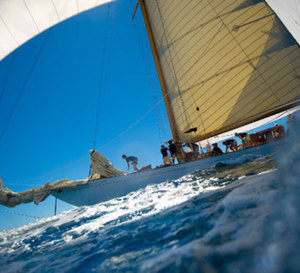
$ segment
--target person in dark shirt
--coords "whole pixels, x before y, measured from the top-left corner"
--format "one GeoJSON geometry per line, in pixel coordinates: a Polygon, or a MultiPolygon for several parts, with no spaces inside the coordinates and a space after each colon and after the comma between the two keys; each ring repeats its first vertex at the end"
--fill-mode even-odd
{"type": "Polygon", "coordinates": [[[177,158],[178,163],[179,161],[178,162],[178,158],[177,147],[176,146],[171,140],[167,143],[169,143],[169,150],[171,154],[172,162],[173,166],[175,163],[175,158],[177,158]]]}
{"type": "Polygon", "coordinates": [[[214,143],[213,146],[212,155],[215,156],[222,155],[223,153],[221,149],[219,148],[217,143],[214,143]]]}
{"type": "Polygon", "coordinates": [[[231,151],[237,151],[237,141],[234,139],[227,139],[229,140],[225,140],[222,144],[226,146],[226,150],[225,152],[226,154],[229,148],[231,151]]]}
{"type": "Polygon", "coordinates": [[[123,157],[122,158],[125,160],[126,160],[128,168],[128,171],[130,167],[129,162],[131,162],[131,164],[136,172],[137,171],[138,171],[137,165],[138,163],[138,158],[134,156],[128,156],[128,158],[125,154],[121,156],[123,157]]]}
{"type": "Polygon", "coordinates": [[[168,152],[168,148],[163,145],[161,145],[161,153],[163,157],[163,161],[164,165],[171,164],[170,157],[169,159],[168,152]]]}

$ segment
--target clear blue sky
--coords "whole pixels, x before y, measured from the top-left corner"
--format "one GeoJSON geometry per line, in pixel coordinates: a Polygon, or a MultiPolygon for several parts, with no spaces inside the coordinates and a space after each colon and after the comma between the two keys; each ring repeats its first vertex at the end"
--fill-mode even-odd
{"type": "MultiPolygon", "coordinates": [[[[43,185],[47,181],[53,182],[60,179],[79,179],[87,177],[90,163],[88,151],[93,148],[98,98],[102,64],[104,73],[101,94],[101,104],[96,148],[108,158],[118,168],[126,170],[126,162],[121,158],[122,154],[139,156],[139,166],[150,164],[154,166],[161,164],[160,145],[171,137],[163,104],[159,105],[158,114],[154,109],[134,127],[115,141],[110,142],[125,131],[154,107],[154,96],[158,102],[162,97],[152,63],[151,70],[154,83],[152,83],[143,53],[150,54],[148,46],[137,37],[137,26],[142,32],[144,40],[146,36],[140,12],[134,22],[131,18],[135,7],[135,1],[117,0],[116,2],[85,12],[54,27],[25,44],[0,62],[0,137],[0,175],[6,187],[18,192],[43,185]],[[103,52],[108,11],[112,13],[112,21],[109,25],[105,54],[103,63],[103,52]],[[32,65],[45,40],[45,44],[31,74],[32,65]],[[21,91],[21,98],[17,99],[21,91]]],[[[54,205],[54,198],[50,197],[38,206],[31,204],[22,205],[12,209],[0,206],[1,221],[0,229],[13,227],[30,222],[32,219],[18,214],[43,217],[53,215],[54,205]]],[[[58,212],[72,208],[71,206],[59,201],[58,212]]],[[[150,62],[152,58],[145,58],[150,62]]]]}

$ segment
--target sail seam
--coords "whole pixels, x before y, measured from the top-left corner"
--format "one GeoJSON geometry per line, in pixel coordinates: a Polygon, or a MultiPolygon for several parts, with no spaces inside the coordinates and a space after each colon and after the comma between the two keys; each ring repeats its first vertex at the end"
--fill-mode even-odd
{"type": "Polygon", "coordinates": [[[25,0],[23,0],[23,2],[30,16],[33,21],[37,31],[39,34],[40,30],[39,27],[38,27],[35,19],[34,18],[32,13],[31,12],[31,11],[28,6],[25,0]]]}

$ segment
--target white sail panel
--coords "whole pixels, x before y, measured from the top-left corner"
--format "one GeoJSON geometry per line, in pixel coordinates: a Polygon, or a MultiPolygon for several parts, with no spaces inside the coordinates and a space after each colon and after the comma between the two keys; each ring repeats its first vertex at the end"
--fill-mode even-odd
{"type": "Polygon", "coordinates": [[[64,20],[81,12],[89,9],[113,1],[111,0],[44,0],[0,0],[0,35],[1,39],[0,48],[0,60],[2,59],[15,49],[36,35],[50,27],[64,20]]]}
{"type": "Polygon", "coordinates": [[[195,142],[222,133],[284,110],[292,106],[300,92],[300,51],[297,43],[274,13],[263,0],[216,0],[212,1],[184,0],[145,0],[146,5],[168,92],[177,133],[182,142],[195,142]]]}
{"type": "Polygon", "coordinates": [[[298,0],[266,0],[266,1],[279,17],[282,22],[284,23],[287,28],[297,41],[300,46],[300,1],[298,0]]]}

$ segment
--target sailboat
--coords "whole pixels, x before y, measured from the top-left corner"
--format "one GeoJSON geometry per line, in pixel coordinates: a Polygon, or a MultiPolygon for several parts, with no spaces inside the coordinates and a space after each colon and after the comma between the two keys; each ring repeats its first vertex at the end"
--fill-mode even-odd
{"type": "MultiPolygon", "coordinates": [[[[218,0],[198,1],[176,0],[169,1],[157,0],[139,0],[136,8],[141,8],[151,47],[174,141],[178,145],[185,143],[199,143],[228,132],[239,132],[240,128],[280,113],[293,109],[297,106],[300,92],[300,69],[299,28],[296,21],[291,20],[284,11],[290,10],[289,4],[296,5],[296,1],[284,4],[274,0],[218,0]]],[[[45,187],[40,201],[50,194],[61,200],[76,206],[91,205],[124,195],[155,183],[160,183],[169,179],[177,179],[189,173],[207,168],[220,163],[231,163],[264,156],[276,153],[280,140],[260,145],[256,145],[234,152],[187,162],[162,168],[158,168],[135,173],[125,174],[100,179],[75,181],[68,183],[45,187]]]]}

